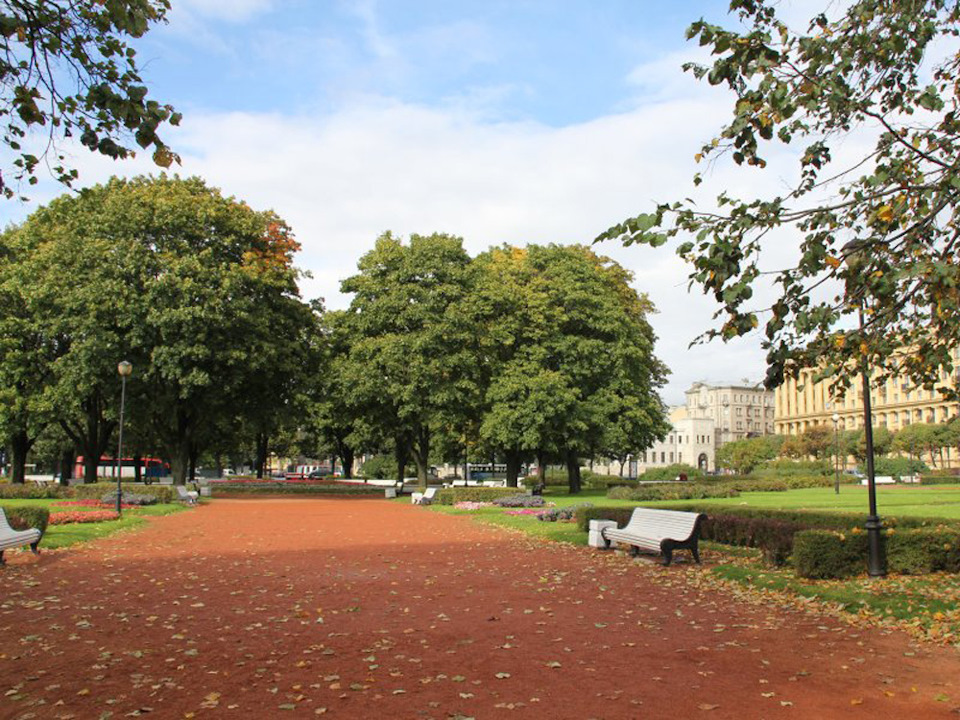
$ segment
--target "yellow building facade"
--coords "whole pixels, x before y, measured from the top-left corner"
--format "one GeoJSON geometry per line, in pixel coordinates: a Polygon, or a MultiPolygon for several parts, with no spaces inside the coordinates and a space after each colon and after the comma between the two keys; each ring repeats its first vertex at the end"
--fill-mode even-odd
{"type": "MultiPolygon", "coordinates": [[[[816,425],[827,425],[833,427],[833,413],[839,414],[839,430],[863,428],[863,403],[862,384],[858,378],[842,400],[831,397],[828,382],[813,382],[813,371],[803,371],[797,379],[788,378],[775,392],[775,433],[782,435],[797,435],[816,425]]],[[[881,384],[874,383],[871,388],[873,427],[884,427],[893,432],[913,423],[944,423],[960,414],[960,403],[944,400],[938,389],[926,390],[914,386],[905,379],[894,377],[881,384]]],[[[944,372],[941,377],[941,387],[952,387],[955,380],[944,372]]]]}

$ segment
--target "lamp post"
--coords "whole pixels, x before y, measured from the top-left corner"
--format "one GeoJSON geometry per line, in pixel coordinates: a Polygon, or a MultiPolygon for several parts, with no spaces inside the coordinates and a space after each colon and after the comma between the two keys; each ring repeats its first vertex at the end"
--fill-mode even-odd
{"type": "Polygon", "coordinates": [[[118,441],[118,450],[116,462],[117,493],[116,500],[116,512],[121,515],[122,493],[121,481],[122,465],[123,423],[124,417],[125,395],[125,387],[127,378],[132,374],[132,364],[125,360],[119,363],[117,367],[122,383],[118,441]]]}
{"type": "MultiPolygon", "coordinates": [[[[882,545],[882,523],[877,512],[873,435],[872,430],[872,411],[870,394],[869,365],[866,353],[861,353],[860,366],[862,385],[866,464],[868,491],[869,513],[865,525],[868,541],[868,575],[872,577],[881,577],[886,575],[886,565],[882,545]]],[[[861,275],[868,260],[863,241],[854,240],[847,243],[841,248],[841,252],[852,274],[861,275]]],[[[864,299],[862,295],[857,300],[859,330],[862,338],[865,325],[864,318],[864,299]]]]}
{"type": "Polygon", "coordinates": [[[839,435],[839,421],[840,417],[838,413],[834,412],[832,416],[835,432],[835,458],[834,462],[835,468],[835,493],[839,495],[840,487],[840,458],[839,435]]]}

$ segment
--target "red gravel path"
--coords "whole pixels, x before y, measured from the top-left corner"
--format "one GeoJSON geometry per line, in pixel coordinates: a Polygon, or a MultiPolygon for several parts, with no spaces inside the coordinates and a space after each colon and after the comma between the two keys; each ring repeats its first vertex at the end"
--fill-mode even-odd
{"type": "Polygon", "coordinates": [[[0,718],[214,717],[471,718],[920,718],[953,716],[960,701],[957,651],[913,644],[905,635],[857,629],[811,615],[742,604],[714,592],[694,589],[685,577],[703,570],[692,566],[663,569],[593,550],[537,542],[417,507],[377,500],[220,500],[190,511],[153,520],[147,529],[114,536],[76,550],[33,556],[13,552],[0,580],[0,718]]]}

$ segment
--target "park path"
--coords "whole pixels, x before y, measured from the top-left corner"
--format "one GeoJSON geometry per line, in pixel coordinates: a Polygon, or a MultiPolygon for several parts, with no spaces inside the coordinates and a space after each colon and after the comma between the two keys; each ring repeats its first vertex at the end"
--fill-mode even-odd
{"type": "Polygon", "coordinates": [[[541,542],[417,507],[383,500],[219,500],[187,512],[153,519],[146,529],[121,534],[72,550],[44,554],[8,553],[11,562],[0,573],[0,718],[244,718],[542,718],[797,718],[954,717],[960,702],[960,657],[955,650],[915,644],[903,634],[851,627],[829,618],[744,603],[688,583],[685,575],[703,571],[693,565],[662,568],[594,550],[541,542]]]}

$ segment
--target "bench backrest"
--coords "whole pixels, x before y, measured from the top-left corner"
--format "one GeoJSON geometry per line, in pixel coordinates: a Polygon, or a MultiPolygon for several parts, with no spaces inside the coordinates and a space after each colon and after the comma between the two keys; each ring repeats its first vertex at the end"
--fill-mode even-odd
{"type": "Polygon", "coordinates": [[[635,508],[624,530],[645,534],[650,534],[680,540],[685,540],[690,538],[699,524],[706,516],[699,513],[648,508],[635,508]]]}
{"type": "Polygon", "coordinates": [[[438,490],[438,487],[428,487],[424,493],[423,498],[429,500],[433,500],[438,490]]]}
{"type": "Polygon", "coordinates": [[[5,531],[8,533],[15,532],[10,525],[2,508],[0,508],[0,533],[5,531]]]}

